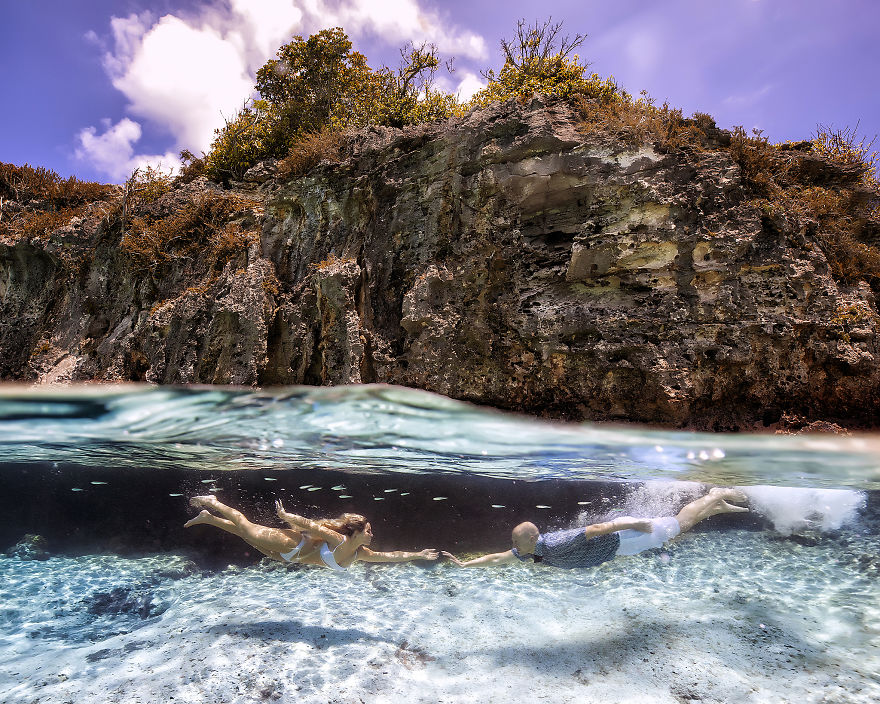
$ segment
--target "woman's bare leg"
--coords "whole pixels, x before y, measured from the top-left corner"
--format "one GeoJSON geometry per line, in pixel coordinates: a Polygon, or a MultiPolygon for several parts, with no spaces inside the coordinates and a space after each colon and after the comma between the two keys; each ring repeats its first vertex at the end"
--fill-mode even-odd
{"type": "Polygon", "coordinates": [[[191,506],[209,508],[216,513],[235,524],[250,523],[246,517],[241,512],[226,505],[221,502],[213,495],[206,495],[202,496],[197,496],[190,499],[191,506]]]}
{"type": "Polygon", "coordinates": [[[185,523],[184,527],[188,528],[194,525],[205,524],[214,526],[231,533],[239,535],[237,527],[233,522],[213,515],[206,510],[202,510],[198,515],[185,523]]]}
{"type": "Polygon", "coordinates": [[[676,517],[681,527],[681,532],[685,532],[701,521],[711,516],[723,513],[742,512],[749,512],[747,507],[731,505],[729,501],[743,502],[747,501],[747,496],[741,491],[731,488],[712,488],[708,494],[688,504],[682,508],[676,517]]]}
{"type": "Polygon", "coordinates": [[[241,512],[222,503],[213,495],[193,497],[189,502],[195,507],[206,507],[219,514],[222,518],[213,515],[205,509],[185,526],[196,525],[202,523],[212,525],[238,536],[260,551],[267,552],[281,552],[289,550],[295,543],[289,535],[279,529],[255,524],[249,521],[241,512]]]}

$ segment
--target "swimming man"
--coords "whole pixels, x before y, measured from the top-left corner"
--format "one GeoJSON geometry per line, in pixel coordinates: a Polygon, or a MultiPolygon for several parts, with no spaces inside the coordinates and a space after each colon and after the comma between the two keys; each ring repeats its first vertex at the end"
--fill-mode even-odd
{"type": "Polygon", "coordinates": [[[459,566],[468,567],[501,565],[530,559],[551,566],[563,568],[583,568],[595,566],[621,555],[631,555],[660,546],[708,517],[723,513],[748,512],[748,508],[735,505],[728,502],[746,503],[747,497],[743,492],[732,488],[712,488],[708,494],[685,505],[675,517],[645,518],[620,517],[609,521],[571,529],[542,534],[532,522],[518,524],[512,531],[513,548],[505,552],[484,555],[464,562],[447,552],[440,553],[459,566]]]}

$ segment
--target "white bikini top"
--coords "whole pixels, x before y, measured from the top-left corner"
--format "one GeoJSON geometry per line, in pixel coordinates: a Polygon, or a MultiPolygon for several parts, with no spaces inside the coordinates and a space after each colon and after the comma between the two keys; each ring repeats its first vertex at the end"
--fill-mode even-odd
{"type": "Polygon", "coordinates": [[[346,541],[343,537],[343,541],[332,550],[329,547],[326,542],[322,543],[320,550],[320,555],[324,563],[330,568],[337,571],[345,571],[346,568],[341,567],[336,561],[334,555],[336,549],[346,541]]]}

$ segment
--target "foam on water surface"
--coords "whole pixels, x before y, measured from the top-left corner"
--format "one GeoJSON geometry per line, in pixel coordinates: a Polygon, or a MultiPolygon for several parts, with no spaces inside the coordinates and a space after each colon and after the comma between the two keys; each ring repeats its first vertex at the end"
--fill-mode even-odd
{"type": "Polygon", "coordinates": [[[102,466],[184,467],[213,471],[295,466],[321,468],[330,465],[359,472],[437,472],[479,474],[519,479],[559,478],[640,480],[660,477],[726,484],[761,484],[863,489],[880,488],[880,438],[874,435],[834,436],[719,435],[652,430],[629,426],[551,423],[481,408],[422,391],[378,385],[327,388],[301,387],[261,391],[209,388],[95,387],[39,390],[0,386],[0,447],[7,462],[51,460],[102,466]]]}

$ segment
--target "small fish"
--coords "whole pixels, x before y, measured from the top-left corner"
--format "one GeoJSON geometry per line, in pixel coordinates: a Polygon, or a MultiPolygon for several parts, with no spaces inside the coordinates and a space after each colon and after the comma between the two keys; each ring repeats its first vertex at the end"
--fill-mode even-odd
{"type": "Polygon", "coordinates": [[[76,492],[78,492],[85,491],[81,488],[72,488],[71,491],[76,492]]]}
{"type": "Polygon", "coordinates": [[[221,490],[221,489],[217,487],[212,487],[207,491],[211,492],[215,492],[214,493],[222,491],[221,490]]]}
{"type": "Polygon", "coordinates": [[[578,505],[588,505],[593,502],[585,501],[576,502],[578,503],[578,505]]]}
{"type": "Polygon", "coordinates": [[[314,485],[303,485],[298,488],[300,489],[307,489],[313,486],[314,485]]]}
{"type": "Polygon", "coordinates": [[[307,491],[311,492],[320,490],[322,488],[320,487],[316,487],[312,486],[307,489],[307,491]]]}
{"type": "Polygon", "coordinates": [[[374,501],[380,501],[385,500],[384,497],[373,497],[374,501]]]}
{"type": "Polygon", "coordinates": [[[268,477],[264,477],[264,480],[267,481],[277,481],[277,479],[276,478],[268,477]]]}
{"type": "Polygon", "coordinates": [[[106,485],[109,483],[102,481],[91,481],[90,483],[93,485],[106,485]]]}
{"type": "Polygon", "coordinates": [[[544,505],[536,505],[536,508],[541,509],[550,509],[551,507],[552,506],[544,505]]]}
{"type": "Polygon", "coordinates": [[[507,506],[503,505],[493,504],[490,506],[493,508],[504,508],[507,506]]]}
{"type": "Polygon", "coordinates": [[[170,493],[169,496],[172,497],[180,497],[184,495],[180,493],[179,493],[170,493]]]}
{"type": "Polygon", "coordinates": [[[446,500],[449,497],[441,496],[439,497],[433,497],[433,500],[436,501],[446,500]]]}
{"type": "Polygon", "coordinates": [[[201,483],[206,484],[212,483],[215,481],[212,479],[204,479],[206,480],[201,480],[201,483]]]}
{"type": "Polygon", "coordinates": [[[394,488],[391,489],[388,489],[384,490],[384,493],[390,493],[395,492],[398,490],[394,488]]]}
{"type": "Polygon", "coordinates": [[[354,498],[350,495],[339,495],[339,498],[342,499],[347,499],[354,498]]]}
{"type": "Polygon", "coordinates": [[[338,486],[331,487],[331,490],[336,491],[342,491],[346,488],[345,487],[341,485],[336,485],[338,486]]]}
{"type": "Polygon", "coordinates": [[[401,495],[399,496],[405,496],[410,495],[410,492],[403,492],[399,494],[401,495]]]}

